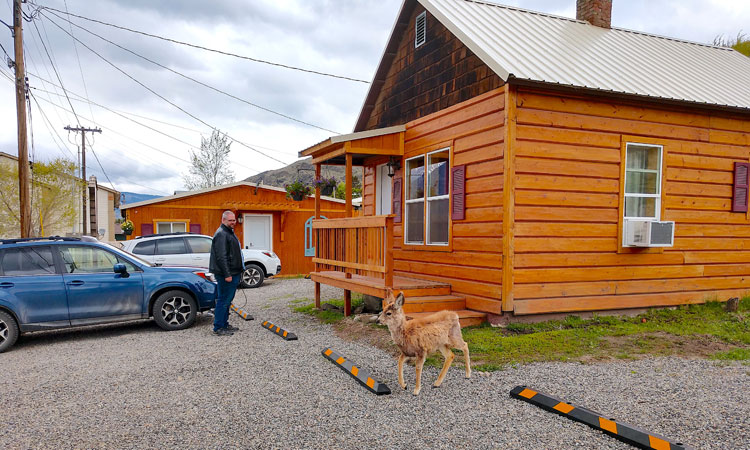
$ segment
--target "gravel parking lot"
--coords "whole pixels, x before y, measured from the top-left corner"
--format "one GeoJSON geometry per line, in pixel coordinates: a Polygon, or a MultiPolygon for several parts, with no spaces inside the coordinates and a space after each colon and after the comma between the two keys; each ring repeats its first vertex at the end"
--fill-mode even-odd
{"type": "MultiPolygon", "coordinates": [[[[425,368],[422,393],[417,398],[397,387],[395,359],[369,346],[336,338],[330,327],[290,309],[293,300],[313,297],[313,282],[304,279],[270,280],[260,289],[241,291],[235,301],[240,306],[248,299],[246,307],[257,319],[246,323],[232,313],[232,322],[242,330],[231,337],[221,338],[211,335],[211,316],[203,315],[192,329],[165,333],[149,321],[69,331],[39,333],[23,337],[11,351],[0,355],[0,448],[331,448],[530,448],[534,449],[579,448],[625,449],[631,447],[589,428],[508,397],[508,391],[520,383],[700,449],[750,448],[750,367],[737,363],[719,365],[710,361],[667,358],[601,364],[555,363],[531,364],[465,380],[461,366],[452,367],[441,389],[430,389],[438,369],[425,368]],[[394,391],[392,395],[378,397],[370,393],[319,354],[327,345],[371,372],[394,391]],[[297,334],[300,340],[287,342],[259,325],[267,319],[297,334]]],[[[341,291],[323,286],[323,298],[341,297],[341,291]]],[[[414,385],[414,368],[408,365],[404,371],[410,390],[414,385]]]]}

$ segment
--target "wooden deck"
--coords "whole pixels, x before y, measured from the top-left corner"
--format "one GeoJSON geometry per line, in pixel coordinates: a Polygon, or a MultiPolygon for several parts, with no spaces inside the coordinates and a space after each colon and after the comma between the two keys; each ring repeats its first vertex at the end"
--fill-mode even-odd
{"type": "MultiPolygon", "coordinates": [[[[440,310],[454,310],[458,315],[462,326],[478,325],[486,320],[486,314],[481,312],[466,309],[465,298],[451,293],[451,284],[402,276],[393,276],[393,293],[403,293],[405,297],[404,311],[408,317],[417,318],[440,310]]],[[[384,279],[354,274],[349,279],[344,272],[333,271],[311,272],[311,279],[316,282],[368,295],[384,298],[386,294],[386,288],[384,279]]]]}

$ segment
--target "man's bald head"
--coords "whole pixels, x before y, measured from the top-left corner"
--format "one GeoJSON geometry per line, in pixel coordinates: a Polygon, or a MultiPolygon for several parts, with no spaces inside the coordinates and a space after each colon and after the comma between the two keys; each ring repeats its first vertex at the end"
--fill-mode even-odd
{"type": "Polygon", "coordinates": [[[236,222],[235,214],[231,211],[228,210],[223,212],[222,217],[222,224],[223,224],[232,229],[234,229],[236,222]]]}

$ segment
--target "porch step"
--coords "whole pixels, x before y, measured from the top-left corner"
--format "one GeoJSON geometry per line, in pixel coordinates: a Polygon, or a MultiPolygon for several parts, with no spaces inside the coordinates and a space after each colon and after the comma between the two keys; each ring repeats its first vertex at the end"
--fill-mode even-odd
{"type": "Polygon", "coordinates": [[[444,310],[462,310],[466,308],[464,297],[453,295],[433,295],[429,296],[406,297],[403,309],[405,313],[434,312],[444,310]]]}
{"type": "MultiPolygon", "coordinates": [[[[486,321],[486,313],[470,310],[463,309],[454,311],[458,314],[460,323],[462,327],[466,327],[470,326],[479,325],[486,321]]],[[[411,318],[414,319],[424,317],[434,313],[432,312],[416,312],[412,313],[407,313],[407,318],[411,318]]]]}

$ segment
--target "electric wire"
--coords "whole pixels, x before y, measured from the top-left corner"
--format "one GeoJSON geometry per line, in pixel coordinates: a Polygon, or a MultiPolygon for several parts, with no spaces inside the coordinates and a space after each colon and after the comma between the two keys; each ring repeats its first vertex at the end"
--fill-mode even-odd
{"type": "MultiPolygon", "coordinates": [[[[88,92],[83,70],[82,67],[79,54],[77,48],[77,44],[75,40],[73,40],[73,44],[79,69],[81,76],[82,83],[84,88],[84,92],[88,98],[88,92]]],[[[90,103],[89,108],[92,119],[96,118],[95,117],[90,103]]],[[[67,0],[63,0],[66,12],[68,13],[67,0]]],[[[71,36],[73,33],[72,24],[69,20],[71,36]]]]}
{"type": "MultiPolygon", "coordinates": [[[[185,114],[204,125],[218,132],[218,128],[213,126],[171,101],[131,75],[101,55],[79,39],[73,36],[70,36],[109,65],[151,93],[185,114]]],[[[232,137],[227,134],[233,141],[259,154],[286,166],[288,163],[267,154],[248,145],[237,139],[232,137]]],[[[55,22],[50,20],[50,22],[65,32],[67,31],[55,22]]]]}
{"type": "MultiPolygon", "coordinates": [[[[214,49],[153,34],[129,28],[71,13],[66,14],[77,18],[115,28],[133,33],[142,35],[173,43],[237,58],[288,69],[329,77],[367,84],[371,84],[368,81],[345,76],[338,75],[316,71],[288,65],[245,56],[225,51],[214,49]]],[[[61,13],[65,13],[52,7],[35,5],[41,10],[49,10],[61,13]]]]}
{"type": "MultiPolygon", "coordinates": [[[[260,109],[267,112],[287,119],[308,126],[335,134],[342,134],[337,132],[287,115],[256,104],[215,87],[170,68],[153,60],[118,44],[106,38],[60,16],[53,12],[52,15],[64,21],[68,21],[68,24],[76,27],[100,39],[150,63],[200,85],[219,93],[241,102],[260,109]]],[[[56,24],[50,17],[43,13],[39,14],[51,22],[56,24]]]]}

